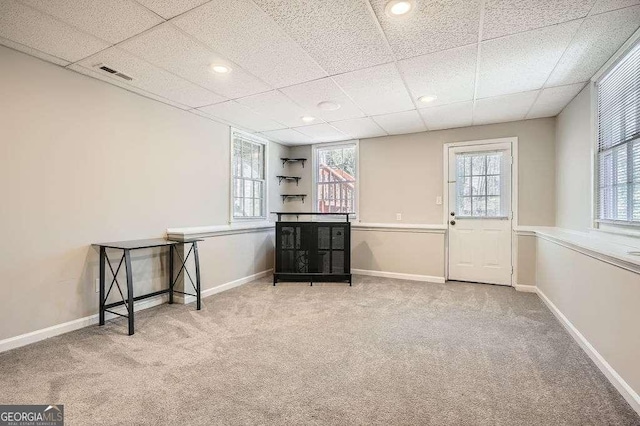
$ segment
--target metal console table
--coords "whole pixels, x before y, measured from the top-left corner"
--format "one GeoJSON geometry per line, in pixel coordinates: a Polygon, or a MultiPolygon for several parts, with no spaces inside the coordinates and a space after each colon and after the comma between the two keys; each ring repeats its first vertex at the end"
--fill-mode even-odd
{"type": "Polygon", "coordinates": [[[126,241],[92,244],[100,249],[100,254],[99,325],[105,325],[105,312],[128,318],[128,335],[134,335],[134,302],[140,300],[168,293],[169,297],[169,304],[173,303],[174,293],[197,297],[197,310],[201,310],[201,289],[199,259],[197,242],[204,240],[173,241],[159,238],[153,239],[126,241]],[[169,288],[158,291],[133,297],[133,280],[131,264],[131,251],[135,250],[152,248],[169,247],[169,288]],[[174,290],[174,286],[183,270],[195,291],[195,294],[174,290]],[[107,249],[123,250],[123,254],[115,271],[106,253],[107,249]],[[126,299],[116,277],[124,261],[125,266],[127,290],[126,299]],[[186,266],[187,261],[192,252],[194,256],[196,277],[194,282],[186,266]],[[111,303],[106,303],[115,283],[122,300],[111,303]],[[192,244],[188,254],[183,258],[178,251],[176,245],[192,244]],[[174,279],[174,254],[176,254],[182,265],[174,279]],[[124,304],[127,310],[127,315],[121,314],[110,309],[124,304]],[[112,279],[107,291],[106,289],[106,265],[111,272],[112,279]]]}

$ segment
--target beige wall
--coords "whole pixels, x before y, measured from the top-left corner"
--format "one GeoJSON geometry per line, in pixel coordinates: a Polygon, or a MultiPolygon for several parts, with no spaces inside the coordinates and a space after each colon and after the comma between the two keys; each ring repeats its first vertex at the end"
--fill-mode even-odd
{"type": "MultiPolygon", "coordinates": [[[[518,137],[519,151],[519,225],[530,225],[553,226],[555,222],[555,118],[539,119],[384,137],[360,140],[359,153],[360,190],[359,195],[359,218],[361,222],[376,223],[442,224],[443,206],[436,204],[436,196],[443,196],[443,147],[445,143],[511,137],[518,137]],[[396,221],[396,213],[402,213],[402,222],[396,221]]],[[[308,167],[302,171],[305,178],[301,184],[311,194],[312,168],[308,167]]],[[[292,151],[311,158],[311,146],[292,147],[292,151]]]]}
{"type": "Polygon", "coordinates": [[[640,321],[640,311],[637,306],[640,299],[639,275],[545,240],[537,238],[537,287],[564,315],[598,352],[631,387],[636,393],[640,393],[640,368],[638,368],[638,354],[640,354],[640,336],[637,326],[640,321]]]}
{"type": "MultiPolygon", "coordinates": [[[[3,293],[0,315],[0,339],[6,338],[95,314],[98,300],[95,288],[97,253],[89,244],[97,242],[164,236],[166,228],[226,224],[229,218],[229,127],[162,104],[0,46],[0,62],[2,66],[0,114],[0,155],[2,162],[0,177],[2,243],[0,247],[0,287],[3,293]]],[[[272,237],[268,232],[215,238],[202,244],[203,287],[207,288],[269,268],[272,257],[267,253],[272,237]],[[225,256],[223,246],[232,250],[225,256]]],[[[167,256],[157,251],[135,254],[134,267],[137,288],[141,291],[160,288],[168,279],[160,267],[167,256]]],[[[279,154],[278,144],[273,144],[272,154],[279,154]]]]}
{"type": "Polygon", "coordinates": [[[516,246],[516,269],[515,284],[522,286],[536,286],[536,258],[537,254],[536,243],[536,237],[533,235],[517,235],[515,239],[516,246]]]}
{"type": "Polygon", "coordinates": [[[591,225],[591,205],[592,183],[591,170],[592,154],[591,97],[590,84],[581,91],[581,92],[562,112],[557,118],[556,137],[556,160],[557,164],[556,179],[556,226],[577,230],[587,230],[591,225]]]}
{"type": "Polygon", "coordinates": [[[398,230],[363,230],[355,228],[352,232],[352,268],[367,271],[379,271],[413,275],[438,279],[444,277],[444,253],[445,233],[404,231],[398,230]]]}
{"type": "Polygon", "coordinates": [[[519,152],[519,207],[520,225],[553,225],[555,205],[554,181],[555,143],[555,118],[540,119],[386,137],[360,140],[360,218],[362,222],[385,223],[396,223],[396,213],[402,213],[402,223],[442,224],[443,206],[436,204],[436,196],[443,196],[443,147],[445,143],[518,136],[519,152]]]}
{"type": "MultiPolygon", "coordinates": [[[[366,223],[423,224],[442,224],[444,205],[436,205],[436,197],[443,196],[443,149],[445,143],[508,137],[518,137],[519,153],[519,224],[553,226],[555,221],[555,118],[539,119],[447,130],[366,139],[360,140],[359,153],[359,221],[366,223]],[[402,221],[396,221],[396,213],[402,213],[402,221]]],[[[352,261],[352,268],[412,274],[419,269],[424,275],[444,277],[444,236],[427,242],[424,235],[417,238],[406,232],[392,234],[365,232],[354,230],[354,253],[352,261]],[[415,258],[416,264],[399,256],[397,249],[384,249],[383,240],[400,247],[411,247],[409,259],[414,259],[414,254],[421,254],[415,258]]],[[[534,261],[523,255],[518,258],[518,262],[523,265],[523,283],[533,280],[534,261]]],[[[303,190],[311,194],[312,168],[304,168],[303,190]]],[[[293,147],[292,152],[311,158],[311,146],[293,147]]],[[[312,209],[314,204],[295,206],[301,209],[312,209]]]]}

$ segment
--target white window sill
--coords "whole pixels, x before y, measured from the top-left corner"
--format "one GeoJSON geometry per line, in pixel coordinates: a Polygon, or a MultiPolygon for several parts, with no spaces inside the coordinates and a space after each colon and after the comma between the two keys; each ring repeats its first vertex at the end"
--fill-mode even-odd
{"type": "Polygon", "coordinates": [[[226,225],[207,226],[176,228],[170,228],[166,230],[167,238],[171,240],[183,241],[191,239],[216,237],[218,236],[240,234],[245,233],[260,232],[273,229],[275,227],[274,222],[264,221],[253,221],[250,223],[233,223],[226,225]]]}
{"type": "Polygon", "coordinates": [[[631,252],[640,252],[640,240],[626,239],[623,244],[618,240],[613,238],[605,233],[597,232],[582,232],[562,228],[550,227],[530,227],[523,226],[516,228],[516,233],[523,235],[529,235],[534,234],[539,238],[553,242],[595,258],[618,266],[636,273],[640,273],[640,255],[631,254],[631,252]]]}

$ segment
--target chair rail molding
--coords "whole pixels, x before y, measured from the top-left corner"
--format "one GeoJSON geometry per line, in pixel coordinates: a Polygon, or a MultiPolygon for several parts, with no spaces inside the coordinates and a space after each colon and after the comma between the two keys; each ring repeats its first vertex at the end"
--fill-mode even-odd
{"type": "Polygon", "coordinates": [[[447,229],[446,225],[438,224],[412,224],[378,223],[371,223],[357,222],[352,224],[353,231],[368,231],[391,232],[429,233],[445,234],[447,229]]]}

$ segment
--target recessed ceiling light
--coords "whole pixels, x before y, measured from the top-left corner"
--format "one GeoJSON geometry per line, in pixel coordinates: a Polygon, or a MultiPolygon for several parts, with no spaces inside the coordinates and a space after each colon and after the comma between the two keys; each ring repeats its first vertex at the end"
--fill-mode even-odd
{"type": "Polygon", "coordinates": [[[300,118],[303,119],[301,120],[308,123],[311,122],[315,120],[315,117],[308,116],[304,116],[300,118]]]}
{"type": "Polygon", "coordinates": [[[232,69],[228,67],[223,65],[213,64],[211,66],[211,70],[214,72],[222,74],[229,73],[231,70],[232,69]]]}
{"type": "Polygon", "coordinates": [[[437,99],[437,96],[433,95],[427,95],[420,97],[418,100],[423,103],[428,103],[432,102],[437,99]]]}
{"type": "Polygon", "coordinates": [[[393,0],[388,2],[385,8],[386,14],[391,17],[397,17],[405,15],[412,11],[414,8],[414,0],[393,0]]]}
{"type": "Polygon", "coordinates": [[[341,105],[335,102],[329,101],[323,101],[317,104],[319,109],[327,111],[332,111],[340,109],[341,105]]]}

